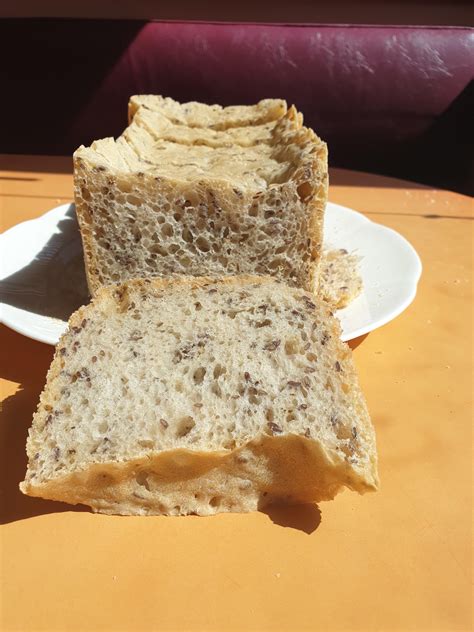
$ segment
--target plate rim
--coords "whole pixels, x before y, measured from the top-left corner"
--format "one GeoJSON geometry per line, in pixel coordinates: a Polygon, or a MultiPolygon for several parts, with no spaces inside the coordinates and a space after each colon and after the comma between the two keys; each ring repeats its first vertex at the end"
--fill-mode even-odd
{"type": "MultiPolygon", "coordinates": [[[[392,234],[398,242],[403,244],[405,254],[410,256],[413,269],[412,273],[407,281],[406,297],[384,315],[358,328],[346,333],[341,329],[341,340],[346,342],[367,334],[387,324],[396,318],[409,307],[416,297],[419,281],[421,277],[423,268],[420,256],[412,244],[399,232],[383,224],[374,221],[362,213],[347,206],[336,203],[329,200],[326,207],[332,207],[336,211],[340,209],[347,212],[359,222],[373,224],[380,231],[392,234]]],[[[61,204],[46,211],[37,217],[20,222],[0,233],[0,244],[14,232],[23,230],[26,225],[46,221],[56,215],[61,218],[71,207],[76,207],[72,201],[61,204]]],[[[33,340],[55,346],[58,342],[57,338],[46,334],[38,334],[32,331],[27,325],[23,325],[4,317],[3,309],[0,309],[0,322],[12,330],[33,340]]],[[[0,307],[15,310],[20,309],[1,302],[0,307]]],[[[4,279],[3,266],[0,266],[0,281],[4,279]]]]}

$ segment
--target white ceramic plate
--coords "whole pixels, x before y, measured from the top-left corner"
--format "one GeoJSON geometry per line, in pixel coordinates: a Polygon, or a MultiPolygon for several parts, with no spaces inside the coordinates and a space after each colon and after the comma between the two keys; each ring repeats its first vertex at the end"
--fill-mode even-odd
{"type": "MultiPolygon", "coordinates": [[[[18,224],[0,235],[0,320],[10,328],[33,339],[50,344],[56,344],[67,326],[67,319],[74,310],[89,300],[84,271],[82,247],[73,204],[67,204],[55,208],[38,218],[18,224]]],[[[342,340],[349,340],[369,332],[395,318],[413,301],[421,271],[421,262],[414,248],[398,233],[384,226],[372,222],[356,211],[328,202],[325,220],[325,247],[344,248],[362,257],[360,270],[363,280],[363,290],[360,296],[346,308],[337,312],[343,331],[342,340]]]]}

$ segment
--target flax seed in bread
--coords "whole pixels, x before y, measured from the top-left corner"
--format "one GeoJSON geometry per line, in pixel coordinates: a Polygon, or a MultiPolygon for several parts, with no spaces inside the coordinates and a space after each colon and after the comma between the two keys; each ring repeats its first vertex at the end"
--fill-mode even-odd
{"type": "Polygon", "coordinates": [[[95,511],[124,514],[212,514],[223,511],[252,511],[273,501],[306,502],[332,499],[344,486],[361,493],[377,488],[377,462],[374,432],[356,375],[349,347],[340,341],[339,321],[332,317],[325,303],[299,288],[291,288],[269,277],[229,277],[219,280],[192,278],[173,280],[139,280],[100,290],[92,303],[78,310],[71,318],[68,331],[59,342],[27,443],[29,462],[22,492],[34,496],[90,505],[95,511]]]}

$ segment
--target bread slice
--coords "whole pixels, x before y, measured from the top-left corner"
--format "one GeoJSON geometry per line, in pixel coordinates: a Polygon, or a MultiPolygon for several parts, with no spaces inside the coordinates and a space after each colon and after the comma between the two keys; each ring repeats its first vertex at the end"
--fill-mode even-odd
{"type": "Polygon", "coordinates": [[[350,253],[344,249],[328,249],[323,251],[320,264],[319,285],[318,293],[320,298],[328,303],[332,310],[342,309],[350,304],[362,292],[363,283],[359,271],[360,256],[350,253]]]}
{"type": "Polygon", "coordinates": [[[139,277],[218,276],[240,274],[270,275],[287,283],[311,291],[316,291],[327,191],[327,147],[311,130],[302,126],[302,116],[292,107],[287,112],[285,102],[269,100],[256,105],[225,108],[200,104],[183,104],[157,97],[135,97],[131,100],[133,117],[131,124],[120,138],[96,141],[89,147],[80,147],[74,155],[75,203],[82,236],[89,289],[93,296],[101,287],[139,277]]]}
{"type": "Polygon", "coordinates": [[[377,462],[374,432],[358,383],[349,347],[340,341],[340,326],[323,302],[314,303],[311,294],[267,277],[240,277],[218,279],[136,280],[124,285],[101,289],[94,300],[71,316],[68,330],[58,344],[27,442],[29,466],[21,489],[25,494],[91,506],[97,512],[125,514],[212,514],[222,511],[253,511],[272,501],[306,502],[332,499],[344,486],[361,493],[377,488],[377,462]]]}

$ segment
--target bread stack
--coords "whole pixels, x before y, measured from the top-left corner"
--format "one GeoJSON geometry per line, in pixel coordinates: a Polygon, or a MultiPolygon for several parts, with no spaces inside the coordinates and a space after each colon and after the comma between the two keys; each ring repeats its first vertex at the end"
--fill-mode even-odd
{"type": "MultiPolygon", "coordinates": [[[[254,106],[219,107],[196,103],[182,104],[157,96],[132,97],[129,106],[130,125],[118,140],[106,139],[78,149],[74,156],[76,207],[83,241],[88,281],[93,300],[70,318],[69,329],[58,345],[28,440],[29,469],[21,488],[26,494],[88,505],[100,512],[128,514],[206,515],[222,511],[252,511],[274,501],[305,502],[331,499],[343,486],[361,492],[377,488],[375,437],[348,348],[340,339],[340,326],[319,294],[324,209],[327,196],[327,146],[302,123],[302,115],[279,100],[264,100],[254,106]]],[[[322,277],[335,280],[336,254],[325,258],[322,277]]],[[[346,302],[358,289],[348,286],[328,299],[334,304],[346,302]]]]}

